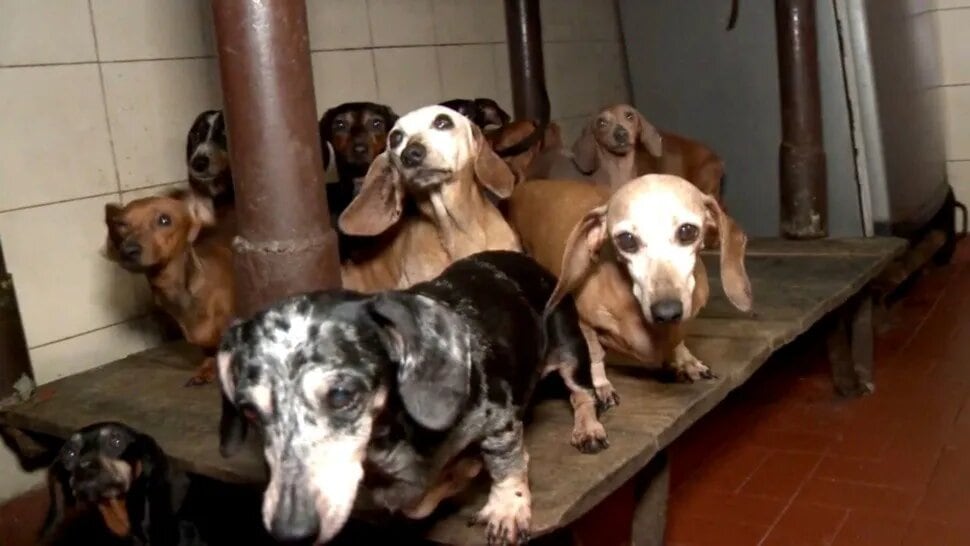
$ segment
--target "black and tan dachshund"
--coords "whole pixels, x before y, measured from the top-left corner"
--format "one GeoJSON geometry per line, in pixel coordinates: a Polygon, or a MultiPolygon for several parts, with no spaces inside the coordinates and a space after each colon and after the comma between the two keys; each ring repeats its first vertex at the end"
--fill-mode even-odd
{"type": "MultiPolygon", "coordinates": [[[[338,217],[358,193],[364,177],[374,159],[386,149],[387,135],[399,117],[389,106],[368,102],[347,102],[327,110],[319,121],[319,129],[325,166],[335,160],[339,180],[335,183],[328,183],[326,189],[332,224],[336,226],[338,217]],[[333,149],[333,158],[329,155],[333,149]]],[[[362,241],[339,233],[340,254],[342,258],[362,241]]]]}
{"type": "Polygon", "coordinates": [[[273,543],[259,523],[259,496],[235,486],[229,486],[199,477],[191,478],[172,464],[157,443],[149,436],[118,422],[100,422],[79,429],[67,439],[48,471],[48,488],[51,502],[41,532],[40,544],[54,546],[176,546],[267,545],[273,543]]]}

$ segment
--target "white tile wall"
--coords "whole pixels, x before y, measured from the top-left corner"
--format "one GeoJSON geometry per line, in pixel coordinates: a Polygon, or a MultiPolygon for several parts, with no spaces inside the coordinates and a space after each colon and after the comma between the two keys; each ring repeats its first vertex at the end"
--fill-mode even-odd
{"type": "Polygon", "coordinates": [[[106,64],[103,68],[105,93],[115,152],[122,189],[130,189],[182,180],[186,178],[185,157],[185,142],[187,129],[200,111],[219,106],[221,102],[218,78],[218,64],[211,58],[145,61],[106,64]]]}
{"type": "Polygon", "coordinates": [[[349,50],[312,52],[311,57],[318,117],[322,115],[329,108],[344,102],[355,101],[374,101],[378,100],[377,83],[374,65],[374,55],[371,50],[349,50]]]}
{"type": "Polygon", "coordinates": [[[307,0],[307,10],[310,44],[311,50],[315,51],[324,50],[358,48],[370,47],[372,43],[371,39],[370,22],[368,17],[367,2],[363,0],[307,0]]]}
{"type": "Polygon", "coordinates": [[[117,191],[117,185],[104,111],[97,65],[91,64],[0,68],[0,149],[0,211],[117,191]]]}
{"type": "Polygon", "coordinates": [[[412,45],[426,45],[435,43],[435,30],[431,0],[367,0],[373,45],[378,47],[412,45]]]}
{"type": "MultiPolygon", "coordinates": [[[[99,255],[104,240],[103,205],[110,201],[126,201],[171,189],[185,179],[184,142],[187,127],[199,111],[221,105],[209,0],[0,0],[0,239],[14,277],[36,375],[41,383],[83,370],[156,343],[152,332],[138,327],[149,304],[145,280],[122,271],[99,255]]],[[[511,112],[512,102],[502,0],[307,0],[311,54],[318,112],[350,99],[386,102],[400,113],[449,98],[491,96],[511,112]]],[[[544,0],[543,7],[549,91],[567,141],[575,137],[585,118],[603,104],[626,96],[614,5],[611,0],[544,0]]],[[[0,452],[0,501],[29,484],[0,452]]]]}
{"type": "Polygon", "coordinates": [[[100,61],[194,57],[213,55],[214,51],[211,30],[211,12],[207,3],[196,0],[166,0],[162,3],[155,0],[91,0],[100,61]]]}
{"type": "Polygon", "coordinates": [[[488,44],[480,45],[448,46],[437,46],[437,56],[440,67],[442,91],[441,96],[450,98],[473,97],[496,97],[498,91],[497,80],[495,76],[495,54],[493,45],[488,44]]]}
{"type": "Polygon", "coordinates": [[[931,15],[937,27],[940,44],[940,72],[937,91],[941,98],[944,120],[948,178],[959,200],[970,205],[970,41],[967,37],[967,29],[970,24],[970,0],[933,0],[928,3],[934,7],[927,15],[931,15]]]}
{"type": "Polygon", "coordinates": [[[373,50],[377,77],[378,97],[381,102],[391,105],[399,113],[404,113],[418,107],[442,100],[443,95],[438,64],[434,47],[408,47],[404,48],[386,48],[373,50]]]}
{"type": "Polygon", "coordinates": [[[96,60],[95,45],[90,23],[88,0],[45,0],[41,2],[34,0],[0,0],[0,66],[53,63],[88,62],[96,60]],[[39,34],[43,36],[43,40],[38,39],[39,34]]]}
{"type": "Polygon", "coordinates": [[[0,232],[5,256],[14,277],[28,344],[33,347],[120,322],[142,313],[147,309],[144,280],[122,270],[100,254],[105,240],[104,204],[118,200],[116,194],[24,209],[0,214],[0,232]]]}

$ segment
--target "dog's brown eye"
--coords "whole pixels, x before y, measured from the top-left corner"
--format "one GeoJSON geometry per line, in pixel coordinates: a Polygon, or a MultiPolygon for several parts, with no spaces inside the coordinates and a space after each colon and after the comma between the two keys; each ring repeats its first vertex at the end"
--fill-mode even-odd
{"type": "Polygon", "coordinates": [[[403,139],[403,134],[399,131],[394,131],[389,134],[388,141],[390,147],[394,148],[398,147],[403,139]]]}
{"type": "Polygon", "coordinates": [[[333,129],[338,131],[346,128],[346,124],[344,120],[338,119],[339,120],[335,120],[332,126],[333,129]]]}
{"type": "Polygon", "coordinates": [[[597,120],[597,126],[601,129],[605,129],[608,125],[608,124],[607,120],[601,118],[597,120]]]}
{"type": "Polygon", "coordinates": [[[631,120],[631,122],[634,118],[634,114],[631,112],[626,112],[625,117],[627,120],[631,120]]]}
{"type": "Polygon", "coordinates": [[[166,214],[162,214],[158,216],[157,222],[159,226],[167,226],[171,225],[171,217],[166,214]]]}
{"type": "Polygon", "coordinates": [[[339,410],[346,409],[355,403],[357,396],[356,391],[342,387],[337,387],[330,390],[327,394],[327,403],[331,410],[339,410]]]}
{"type": "Polygon", "coordinates": [[[63,459],[66,461],[72,461],[77,456],[77,452],[73,449],[69,448],[64,451],[63,455],[63,459]]]}
{"type": "Polygon", "coordinates": [[[696,225],[690,224],[683,224],[679,226],[676,234],[678,242],[684,245],[692,244],[698,239],[700,230],[696,225]]]}
{"type": "Polygon", "coordinates": [[[451,129],[455,126],[450,116],[444,114],[440,114],[433,120],[432,126],[437,130],[446,130],[451,129]]]}
{"type": "Polygon", "coordinates": [[[379,130],[383,129],[385,125],[383,120],[379,119],[373,119],[371,123],[371,126],[375,129],[379,130]]]}
{"type": "Polygon", "coordinates": [[[615,235],[614,240],[616,245],[622,252],[629,253],[634,253],[640,248],[640,243],[636,236],[628,232],[621,232],[615,235]]]}

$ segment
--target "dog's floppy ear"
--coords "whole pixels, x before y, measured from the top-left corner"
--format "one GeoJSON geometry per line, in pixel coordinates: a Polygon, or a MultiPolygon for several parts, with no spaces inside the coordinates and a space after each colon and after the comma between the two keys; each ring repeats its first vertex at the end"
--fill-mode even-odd
{"type": "Polygon", "coordinates": [[[68,508],[74,506],[76,502],[68,482],[69,478],[67,472],[59,458],[47,470],[47,484],[49,499],[49,505],[39,535],[42,541],[50,536],[61,524],[68,508]]]}
{"type": "Polygon", "coordinates": [[[663,140],[661,135],[657,128],[650,124],[641,113],[637,110],[637,116],[639,128],[638,133],[639,141],[651,155],[658,158],[662,157],[663,151],[663,140]]]}
{"type": "Polygon", "coordinates": [[[182,195],[181,199],[186,206],[191,223],[188,239],[190,243],[195,241],[203,228],[214,226],[216,223],[214,204],[211,197],[201,195],[192,191],[188,191],[182,195]]]}
{"type": "Polygon", "coordinates": [[[378,236],[397,223],[403,211],[405,194],[400,174],[388,158],[388,151],[377,156],[369,168],[359,192],[341,214],[338,220],[338,227],[344,234],[359,236],[378,236]]]}
{"type": "Polygon", "coordinates": [[[143,504],[131,507],[133,517],[131,523],[139,525],[139,533],[144,534],[147,528],[148,542],[152,544],[173,544],[177,542],[178,523],[175,515],[182,502],[187,491],[187,478],[174,472],[166,455],[153,438],[144,434],[137,434],[137,440],[141,455],[134,470],[133,481],[143,486],[147,502],[143,504]]]}
{"type": "Polygon", "coordinates": [[[511,196],[517,178],[508,164],[499,157],[486,140],[481,130],[473,124],[472,129],[477,155],[474,161],[474,172],[477,182],[502,200],[511,196]]]}
{"type": "Polygon", "coordinates": [[[748,311],[752,308],[753,299],[750,281],[744,264],[747,236],[732,218],[725,213],[714,197],[705,195],[704,201],[709,217],[710,227],[716,227],[719,235],[720,251],[720,272],[724,293],[735,307],[742,311],[748,311]]]}
{"type": "Polygon", "coordinates": [[[575,165],[582,173],[587,174],[594,173],[599,167],[599,160],[597,152],[597,143],[594,135],[593,126],[594,120],[588,123],[584,128],[582,133],[572,146],[573,160],[575,165]]]}
{"type": "Polygon", "coordinates": [[[570,234],[567,240],[558,282],[546,305],[546,313],[551,312],[565,296],[574,290],[579,283],[586,277],[591,267],[596,261],[597,255],[607,238],[606,215],[608,205],[604,204],[591,210],[579,221],[570,234]]]}
{"type": "Polygon", "coordinates": [[[469,396],[471,371],[469,335],[463,321],[442,305],[422,296],[386,293],[374,297],[368,304],[369,313],[378,325],[380,338],[389,355],[397,364],[397,386],[402,403],[410,416],[420,425],[431,430],[445,430],[457,421],[469,396]]]}
{"type": "Polygon", "coordinates": [[[219,427],[219,444],[220,454],[227,459],[237,453],[244,442],[248,431],[248,422],[236,406],[234,402],[236,388],[234,375],[231,370],[232,354],[230,350],[224,346],[219,351],[216,358],[221,395],[221,411],[219,427]]]}

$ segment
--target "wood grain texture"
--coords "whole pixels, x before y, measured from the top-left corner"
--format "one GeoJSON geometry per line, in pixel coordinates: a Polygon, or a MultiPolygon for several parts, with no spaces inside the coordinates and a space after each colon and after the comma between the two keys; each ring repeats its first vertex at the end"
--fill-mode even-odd
{"type": "MultiPolygon", "coordinates": [[[[642,470],[654,456],[741,385],[777,350],[849,300],[881,271],[906,245],[899,239],[802,241],[796,242],[752,241],[747,264],[756,301],[752,313],[738,313],[720,292],[716,256],[705,256],[712,281],[712,298],[699,319],[690,325],[689,349],[716,372],[718,379],[690,384],[662,383],[641,366],[624,366],[622,360],[612,359],[609,376],[622,398],[622,404],[603,416],[611,447],[598,455],[582,455],[569,445],[572,417],[566,399],[539,400],[526,433],[533,493],[533,536],[542,535],[563,527],[578,519],[642,470]],[[804,254],[789,249],[805,249],[804,254]]],[[[0,411],[0,424],[61,437],[90,422],[111,419],[123,421],[154,436],[166,451],[189,470],[228,482],[257,483],[265,480],[265,469],[253,434],[249,439],[249,446],[232,459],[222,459],[218,452],[219,393],[215,384],[190,389],[182,386],[200,356],[188,346],[178,343],[156,348],[41,387],[32,400],[0,411]]],[[[442,544],[482,544],[484,535],[480,528],[468,528],[467,521],[484,503],[487,483],[480,483],[463,498],[463,505],[430,526],[428,538],[442,544]]]]}

